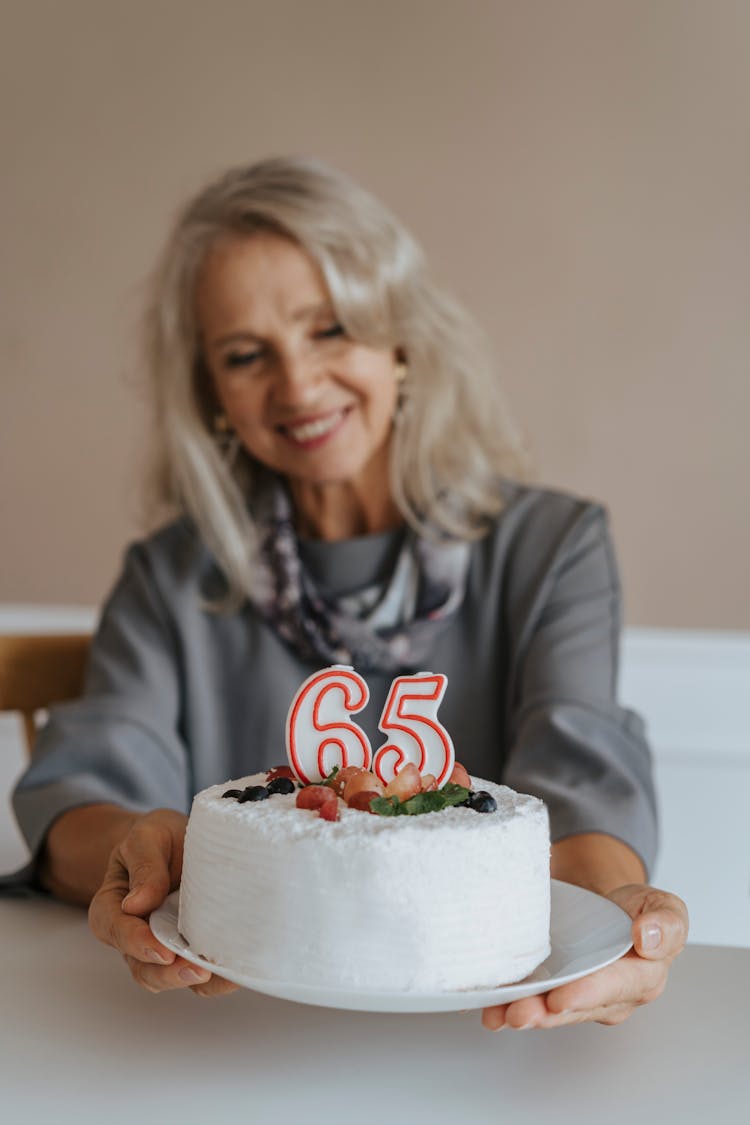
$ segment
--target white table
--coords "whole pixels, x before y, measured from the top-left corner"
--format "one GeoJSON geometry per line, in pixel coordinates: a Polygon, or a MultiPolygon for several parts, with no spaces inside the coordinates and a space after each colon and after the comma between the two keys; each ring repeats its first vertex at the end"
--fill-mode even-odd
{"type": "Polygon", "coordinates": [[[0,1117],[9,1125],[22,1121],[135,1123],[146,1122],[214,1125],[225,1121],[338,1123],[361,1125],[413,1122],[423,1125],[544,1122],[631,1125],[747,1122],[750,1103],[750,951],[723,947],[689,947],[674,967],[666,995],[619,1027],[582,1026],[553,1031],[485,1033],[476,1013],[395,1016],[333,1011],[275,1000],[243,990],[220,1000],[204,1000],[186,992],[151,995],[135,986],[118,956],[89,935],[84,911],[42,899],[0,899],[2,998],[0,1005],[0,1117]]]}

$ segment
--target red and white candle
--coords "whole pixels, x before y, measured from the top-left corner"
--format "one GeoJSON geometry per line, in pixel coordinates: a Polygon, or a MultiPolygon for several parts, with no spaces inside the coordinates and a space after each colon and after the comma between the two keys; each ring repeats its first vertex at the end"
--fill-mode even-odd
{"type": "Polygon", "coordinates": [[[437,719],[437,711],[447,686],[447,675],[422,672],[414,675],[399,677],[393,681],[378,727],[386,736],[387,741],[374,755],[373,770],[384,784],[388,784],[407,762],[412,762],[422,775],[429,774],[435,777],[438,787],[442,787],[451,775],[455,761],[454,747],[449,734],[437,719]]]}
{"type": "Polygon", "coordinates": [[[359,766],[369,770],[372,760],[371,746],[366,734],[350,717],[366,707],[369,697],[369,690],[364,679],[349,666],[335,665],[311,675],[299,688],[291,704],[286,721],[286,749],[291,768],[306,785],[326,778],[334,767],[359,766]]]}

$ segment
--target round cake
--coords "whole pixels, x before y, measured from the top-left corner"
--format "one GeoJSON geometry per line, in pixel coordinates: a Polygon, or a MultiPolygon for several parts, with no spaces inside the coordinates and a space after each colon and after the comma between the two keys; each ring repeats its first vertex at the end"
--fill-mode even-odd
{"type": "Polygon", "coordinates": [[[337,820],[325,820],[312,808],[298,808],[295,793],[275,793],[270,799],[238,801],[223,794],[266,784],[264,773],[205,789],[195,797],[187,828],[179,906],[179,930],[194,952],[220,966],[249,977],[356,990],[433,991],[494,987],[522,979],[550,954],[550,846],[547,810],[539,799],[472,777],[472,786],[491,795],[497,808],[487,813],[456,806],[415,816],[380,816],[340,804],[337,820]]]}

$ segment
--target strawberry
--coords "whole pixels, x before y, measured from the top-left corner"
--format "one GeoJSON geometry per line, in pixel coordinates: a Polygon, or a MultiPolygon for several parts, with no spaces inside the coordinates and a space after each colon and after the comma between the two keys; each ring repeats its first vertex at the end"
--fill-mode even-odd
{"type": "Polygon", "coordinates": [[[347,779],[343,792],[343,798],[349,805],[353,797],[359,792],[374,792],[381,796],[385,787],[374,773],[363,770],[347,779]]]}
{"type": "Polygon", "coordinates": [[[335,776],[327,783],[338,795],[342,795],[347,782],[352,778],[360,774],[365,773],[364,767],[358,766],[347,766],[337,772],[335,776]]]}
{"type": "Polygon", "coordinates": [[[402,803],[421,791],[422,783],[422,778],[415,764],[409,762],[404,765],[400,771],[385,788],[385,796],[397,796],[402,803]]]}
{"type": "Polygon", "coordinates": [[[319,814],[320,818],[329,821],[337,821],[339,818],[339,801],[335,794],[333,794],[334,800],[324,801],[319,808],[319,814]]]}
{"type": "Polygon", "coordinates": [[[465,767],[459,763],[455,761],[453,770],[448,780],[449,782],[466,788],[471,790],[472,786],[471,779],[465,767]]]}
{"type": "Polygon", "coordinates": [[[371,790],[361,790],[354,794],[349,802],[349,808],[360,811],[371,812],[370,803],[374,798],[381,796],[381,793],[371,790]]]}
{"type": "Polygon", "coordinates": [[[267,784],[280,777],[284,777],[296,782],[298,779],[294,772],[289,766],[277,766],[268,771],[266,778],[266,784],[267,784]]]}
{"type": "Polygon", "coordinates": [[[317,810],[321,818],[330,821],[338,820],[338,798],[330,787],[323,785],[311,785],[298,790],[296,798],[296,807],[304,809],[317,810]]]}

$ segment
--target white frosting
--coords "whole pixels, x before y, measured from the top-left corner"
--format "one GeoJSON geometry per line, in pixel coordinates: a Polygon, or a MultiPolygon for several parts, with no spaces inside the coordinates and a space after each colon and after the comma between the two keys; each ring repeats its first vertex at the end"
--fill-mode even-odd
{"type": "Polygon", "coordinates": [[[186,834],[178,927],[194,951],[217,964],[251,976],[338,988],[425,991],[495,986],[521,979],[549,955],[550,882],[548,816],[542,801],[475,778],[472,786],[490,792],[497,802],[497,812],[481,814],[464,807],[410,817],[384,817],[349,809],[340,801],[340,821],[321,820],[316,811],[295,808],[295,793],[244,804],[221,796],[227,789],[265,783],[265,773],[212,787],[195,796],[186,834]]]}

